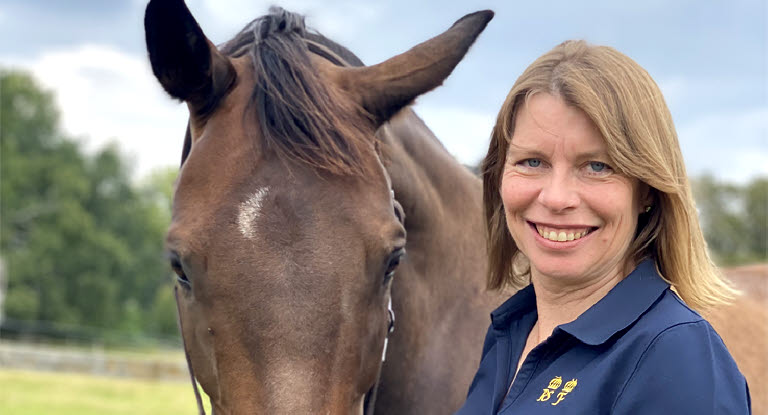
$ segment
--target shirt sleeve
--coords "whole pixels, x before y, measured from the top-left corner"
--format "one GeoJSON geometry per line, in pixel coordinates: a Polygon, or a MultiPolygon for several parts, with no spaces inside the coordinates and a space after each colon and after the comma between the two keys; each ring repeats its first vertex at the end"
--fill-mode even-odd
{"type": "Polygon", "coordinates": [[[611,414],[657,414],[738,415],[751,414],[749,391],[745,380],[723,342],[707,321],[700,321],[680,324],[667,329],[656,337],[647,348],[614,404],[611,414]]]}

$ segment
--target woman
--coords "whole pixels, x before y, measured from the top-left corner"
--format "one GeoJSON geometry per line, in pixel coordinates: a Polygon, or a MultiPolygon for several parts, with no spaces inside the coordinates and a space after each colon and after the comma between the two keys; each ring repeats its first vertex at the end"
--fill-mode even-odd
{"type": "Polygon", "coordinates": [[[520,290],[492,314],[479,368],[460,414],[750,414],[749,392],[745,380],[717,333],[694,309],[726,303],[737,294],[721,276],[708,257],[670,113],[656,84],[638,64],[612,48],[591,46],[582,41],[566,41],[535,61],[517,80],[500,111],[483,167],[484,197],[490,259],[488,281],[490,290],[510,286],[520,290]]]}

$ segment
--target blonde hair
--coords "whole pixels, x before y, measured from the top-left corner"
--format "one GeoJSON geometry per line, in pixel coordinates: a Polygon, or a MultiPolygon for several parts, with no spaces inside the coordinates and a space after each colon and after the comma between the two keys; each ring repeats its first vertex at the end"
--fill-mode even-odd
{"type": "Polygon", "coordinates": [[[708,255],[672,118],[659,88],[647,72],[630,58],[610,47],[590,45],[583,41],[565,41],[533,62],[515,82],[498,115],[488,152],[482,164],[482,169],[489,263],[487,279],[488,288],[495,290],[510,286],[518,289],[530,283],[530,267],[509,233],[499,190],[509,142],[514,130],[516,113],[532,94],[544,92],[561,97],[567,104],[580,109],[592,120],[603,136],[614,168],[618,173],[636,178],[650,187],[652,206],[650,212],[641,214],[634,239],[629,248],[629,257],[637,263],[646,258],[653,258],[661,276],[675,288],[681,298],[693,308],[701,308],[726,303],[739,294],[722,276],[708,255]]]}

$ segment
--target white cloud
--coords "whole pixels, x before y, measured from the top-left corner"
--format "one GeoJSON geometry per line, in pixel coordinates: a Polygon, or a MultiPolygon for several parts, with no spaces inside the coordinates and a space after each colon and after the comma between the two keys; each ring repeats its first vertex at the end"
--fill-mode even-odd
{"type": "Polygon", "coordinates": [[[169,98],[155,79],[146,58],[126,54],[108,46],[84,45],[69,49],[45,52],[30,61],[3,57],[2,62],[31,71],[43,87],[54,92],[65,132],[82,140],[88,151],[93,151],[112,141],[116,141],[124,152],[135,161],[134,172],[140,176],[159,166],[177,165],[179,159],[187,115],[186,107],[169,98]]]}
{"type": "Polygon", "coordinates": [[[714,108],[727,108],[739,103],[743,104],[749,100],[759,97],[756,86],[765,81],[749,78],[741,78],[723,75],[718,77],[683,77],[679,76],[667,77],[657,82],[673,115],[677,119],[678,115],[683,116],[693,112],[698,113],[714,108]]]}
{"type": "Polygon", "coordinates": [[[483,113],[474,111],[470,109],[457,107],[440,107],[417,104],[414,109],[454,157],[463,164],[472,165],[477,164],[485,155],[487,151],[490,135],[495,122],[496,113],[483,113]]]}
{"type": "Polygon", "coordinates": [[[722,180],[743,183],[757,176],[768,177],[768,107],[759,107],[737,113],[726,113],[708,114],[678,127],[679,138],[689,175],[697,175],[707,172],[722,180]]]}

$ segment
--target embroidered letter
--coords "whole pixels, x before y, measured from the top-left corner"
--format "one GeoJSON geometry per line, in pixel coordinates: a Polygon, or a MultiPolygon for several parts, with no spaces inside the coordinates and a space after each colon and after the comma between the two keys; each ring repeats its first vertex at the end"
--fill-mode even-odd
{"type": "Polygon", "coordinates": [[[569,392],[561,392],[557,395],[558,399],[555,403],[550,404],[554,406],[561,402],[568,393],[569,392]]]}
{"type": "Polygon", "coordinates": [[[551,396],[553,392],[549,389],[544,388],[543,391],[542,395],[536,400],[539,401],[547,401],[551,396]]]}
{"type": "Polygon", "coordinates": [[[562,391],[557,395],[558,399],[557,401],[551,404],[552,405],[554,406],[561,402],[567,394],[571,392],[576,386],[577,384],[577,380],[575,379],[570,380],[572,381],[567,382],[564,386],[562,391]]]}

